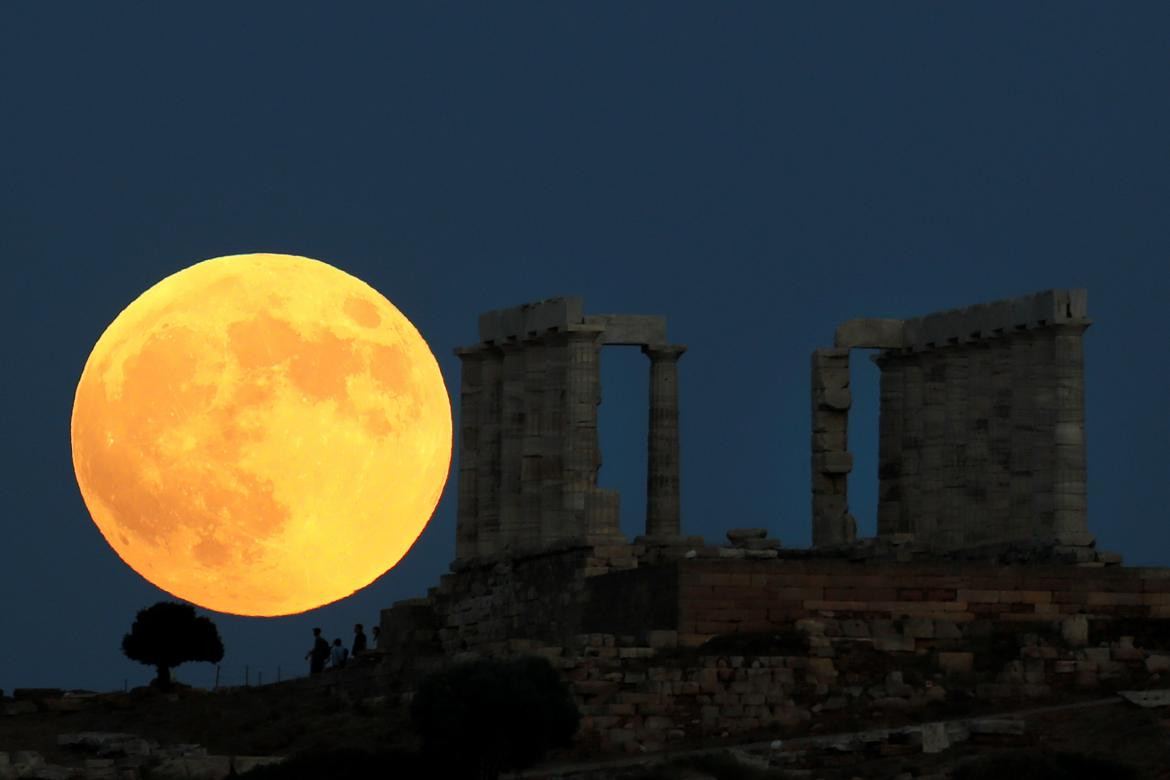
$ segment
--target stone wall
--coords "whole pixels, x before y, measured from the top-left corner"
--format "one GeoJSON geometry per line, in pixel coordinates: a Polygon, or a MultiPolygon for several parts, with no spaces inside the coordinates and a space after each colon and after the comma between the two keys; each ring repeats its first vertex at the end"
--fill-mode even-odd
{"type": "MultiPolygon", "coordinates": [[[[1170,671],[1170,570],[1064,565],[1006,567],[975,563],[894,563],[817,559],[684,557],[647,564],[658,550],[626,545],[600,550],[578,548],[454,571],[426,599],[405,603],[383,613],[383,635],[406,636],[394,620],[411,612],[409,637],[431,649],[427,669],[470,655],[540,654],[552,660],[570,682],[585,718],[576,746],[582,753],[647,750],[731,734],[751,738],[806,728],[814,719],[830,730],[835,719],[871,721],[892,715],[938,715],[957,702],[1047,698],[1064,691],[1119,685],[1141,686],[1170,671]]],[[[421,668],[407,669],[400,663],[394,675],[406,697],[421,668]]],[[[412,657],[406,648],[396,655],[402,662],[412,657]]]]}

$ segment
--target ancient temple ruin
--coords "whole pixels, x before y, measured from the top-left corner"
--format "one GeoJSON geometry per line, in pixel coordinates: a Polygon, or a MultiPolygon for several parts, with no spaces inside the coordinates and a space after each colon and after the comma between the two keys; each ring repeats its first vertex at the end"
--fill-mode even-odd
{"type": "Polygon", "coordinates": [[[600,544],[625,541],[619,529],[619,497],[616,491],[598,488],[597,477],[601,464],[596,410],[601,400],[600,349],[607,345],[638,345],[650,359],[650,375],[646,536],[660,538],[679,536],[679,480],[677,364],[686,347],[668,343],[665,317],[638,315],[584,315],[581,297],[556,298],[482,314],[479,319],[479,342],[454,350],[462,362],[456,558],[462,560],[576,540],[600,544]]]}
{"type": "Polygon", "coordinates": [[[826,731],[883,712],[924,714],[947,699],[1018,702],[1147,680],[1170,669],[1170,569],[1123,567],[1120,556],[1096,549],[1086,529],[1081,338],[1088,322],[1083,291],[1055,291],[907,320],[855,319],[838,327],[834,347],[815,351],[812,358],[814,547],[785,549],[762,528],[728,530],[727,545],[679,535],[677,362],[684,349],[669,342],[663,317],[585,315],[579,298],[562,298],[489,313],[480,318],[478,343],[456,351],[463,360],[456,560],[424,597],[401,601],[381,613],[381,662],[351,684],[361,691],[378,684],[405,707],[419,681],[437,667],[471,656],[542,655],[562,672],[584,717],[575,745],[582,754],[656,751],[701,740],[784,738],[814,722],[826,731]],[[618,532],[617,495],[598,487],[599,349],[610,344],[639,345],[651,360],[647,535],[628,541],[618,532]],[[851,466],[846,434],[850,395],[848,361],[851,348],[880,349],[880,491],[877,538],[854,540],[844,482],[851,466]]]}
{"type": "Polygon", "coordinates": [[[874,359],[880,370],[878,537],[912,535],[915,542],[941,552],[1009,541],[1084,546],[1093,543],[1087,528],[1082,336],[1088,325],[1085,291],[1056,289],[1022,297],[939,312],[911,319],[854,319],[837,327],[834,346],[812,352],[813,546],[835,546],[853,541],[857,531],[848,507],[846,484],[853,460],[846,447],[849,407],[849,350],[855,348],[881,349],[874,359]]]}

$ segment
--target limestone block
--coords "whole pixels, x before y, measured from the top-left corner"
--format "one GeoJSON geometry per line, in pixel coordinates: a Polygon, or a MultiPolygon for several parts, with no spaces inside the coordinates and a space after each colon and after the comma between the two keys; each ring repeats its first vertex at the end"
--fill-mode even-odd
{"type": "Polygon", "coordinates": [[[1061,634],[1066,643],[1074,647],[1082,647],[1088,643],[1088,618],[1084,615],[1074,615],[1061,621],[1061,634]]]}
{"type": "Polygon", "coordinates": [[[835,347],[864,348],[900,348],[905,346],[905,324],[901,319],[857,318],[847,321],[836,328],[834,341],[835,347]]]}
{"type": "Polygon", "coordinates": [[[830,367],[842,365],[848,365],[849,353],[849,348],[818,348],[812,352],[812,364],[814,368],[823,367],[830,367]]]}
{"type": "Polygon", "coordinates": [[[915,639],[898,634],[897,635],[889,636],[874,637],[874,648],[879,651],[884,652],[912,652],[915,648],[915,639]]]}
{"type": "Polygon", "coordinates": [[[843,474],[851,472],[853,463],[852,454],[847,452],[823,452],[814,456],[814,473],[843,474]]]}
{"type": "Polygon", "coordinates": [[[851,392],[846,388],[826,388],[819,396],[818,405],[823,408],[841,411],[848,410],[851,406],[851,392]]]}
{"type": "Polygon", "coordinates": [[[542,302],[536,309],[532,324],[532,329],[542,333],[550,330],[560,330],[570,324],[580,324],[583,320],[583,299],[575,296],[550,299],[542,302]]]}
{"type": "Polygon", "coordinates": [[[946,620],[936,620],[934,623],[934,638],[939,639],[962,639],[962,634],[961,629],[954,622],[946,620]]]}
{"type": "Polygon", "coordinates": [[[731,543],[735,544],[748,539],[765,539],[767,536],[767,528],[737,528],[727,531],[726,536],[731,543]]]}
{"type": "Polygon", "coordinates": [[[949,652],[943,651],[938,653],[938,657],[937,662],[940,669],[949,674],[971,672],[973,663],[973,652],[949,652]]]}
{"type": "Polygon", "coordinates": [[[949,748],[950,744],[947,734],[946,724],[940,723],[928,723],[922,725],[922,745],[924,753],[939,753],[949,748]]]}
{"type": "Polygon", "coordinates": [[[1157,673],[1170,672],[1170,655],[1158,654],[1151,654],[1145,660],[1145,665],[1148,672],[1153,673],[1157,673]]]}
{"type": "Polygon", "coordinates": [[[934,621],[929,618],[908,618],[903,625],[903,632],[906,636],[914,638],[934,638],[934,621]]]}
{"type": "Polygon", "coordinates": [[[588,315],[584,320],[586,324],[603,326],[604,330],[601,337],[601,344],[620,345],[654,345],[667,343],[667,331],[666,318],[658,315],[604,315],[588,315]]]}
{"type": "Polygon", "coordinates": [[[28,769],[35,767],[43,766],[45,762],[43,757],[39,752],[30,750],[18,750],[13,753],[11,757],[11,763],[16,766],[28,769]]]}

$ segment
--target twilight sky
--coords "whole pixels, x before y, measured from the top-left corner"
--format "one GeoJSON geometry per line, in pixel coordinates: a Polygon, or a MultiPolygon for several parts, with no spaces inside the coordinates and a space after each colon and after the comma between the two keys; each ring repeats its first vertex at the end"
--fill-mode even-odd
{"type": "MultiPolygon", "coordinates": [[[[1100,544],[1139,565],[1170,565],[1166,488],[1170,481],[1170,359],[1165,311],[1170,300],[1170,7],[1162,3],[1060,3],[345,3],[148,4],[6,3],[0,9],[0,249],[4,360],[3,532],[0,538],[0,688],[51,686],[104,690],[146,683],[152,670],[122,658],[119,645],[137,610],[167,596],[122,564],[90,521],[72,473],[68,423],[77,380],[94,341],[123,307],[159,279],[210,256],[260,251],[307,255],[335,265],[378,288],[414,322],[435,352],[454,399],[460,382],[454,347],[475,341],[478,312],[548,297],[581,294],[588,312],[665,314],[672,340],[690,346],[680,364],[683,530],[717,541],[730,526],[766,526],[791,547],[810,543],[808,358],[841,321],[858,316],[903,317],[1056,287],[1087,287],[1092,320],[1085,339],[1089,523],[1100,544]]],[[[431,523],[403,563],[349,599],[302,615],[268,620],[210,613],[225,639],[224,682],[305,673],[311,626],[348,641],[353,622],[375,623],[380,609],[434,585],[454,555],[454,477],[431,523]]],[[[602,485],[621,489],[624,531],[639,534],[644,510],[647,361],[636,349],[608,348],[603,355],[602,485]]],[[[863,535],[875,532],[877,369],[855,352],[850,501],[863,535]]],[[[178,680],[207,685],[215,673],[208,663],[179,667],[178,680]]]]}

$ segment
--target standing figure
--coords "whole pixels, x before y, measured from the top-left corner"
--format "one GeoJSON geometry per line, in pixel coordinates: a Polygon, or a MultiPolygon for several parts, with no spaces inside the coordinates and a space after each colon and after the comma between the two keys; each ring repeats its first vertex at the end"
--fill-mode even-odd
{"type": "Polygon", "coordinates": [[[340,668],[345,666],[348,659],[348,650],[343,646],[341,638],[335,638],[331,651],[330,662],[332,668],[340,668]]]}
{"type": "Polygon", "coordinates": [[[323,671],[326,661],[329,657],[330,651],[329,645],[326,639],[322,637],[320,628],[313,628],[314,644],[304,658],[310,660],[310,675],[317,675],[323,671]]]}
{"type": "Polygon", "coordinates": [[[351,652],[351,656],[356,658],[360,654],[365,652],[367,648],[367,638],[364,632],[362,624],[355,624],[354,629],[354,637],[351,652]]]}

